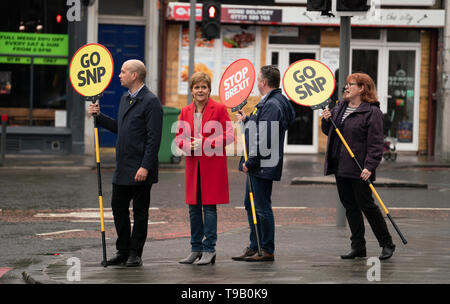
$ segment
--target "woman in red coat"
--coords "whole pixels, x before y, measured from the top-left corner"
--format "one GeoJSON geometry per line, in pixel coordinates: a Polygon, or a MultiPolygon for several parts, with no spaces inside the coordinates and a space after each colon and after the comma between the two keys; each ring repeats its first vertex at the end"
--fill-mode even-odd
{"type": "Polygon", "coordinates": [[[182,108],[178,124],[175,144],[186,153],[185,166],[185,201],[189,206],[191,237],[191,254],[179,262],[185,264],[191,264],[198,259],[197,265],[215,264],[215,248],[217,237],[217,213],[216,204],[229,204],[227,161],[225,147],[234,140],[234,131],[226,107],[210,98],[211,88],[211,79],[207,74],[200,72],[193,74],[190,80],[190,87],[194,102],[182,108]]]}

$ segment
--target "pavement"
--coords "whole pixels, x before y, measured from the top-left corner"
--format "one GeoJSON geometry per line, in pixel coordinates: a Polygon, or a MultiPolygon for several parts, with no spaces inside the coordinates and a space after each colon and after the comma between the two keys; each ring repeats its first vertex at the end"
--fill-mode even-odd
{"type": "MultiPolygon", "coordinates": [[[[230,260],[232,256],[239,255],[248,243],[249,230],[244,209],[237,207],[222,207],[218,208],[219,220],[216,264],[203,266],[178,264],[178,260],[188,255],[189,235],[185,231],[177,234],[177,226],[172,227],[171,234],[158,238],[149,234],[144,250],[142,267],[130,268],[123,266],[101,267],[102,251],[101,244],[75,250],[68,249],[55,255],[49,255],[17,272],[4,270],[0,282],[55,284],[203,284],[262,284],[390,284],[450,284],[450,204],[447,208],[393,208],[391,215],[407,240],[407,245],[403,244],[386,217],[388,226],[397,247],[393,257],[385,262],[377,259],[381,251],[371,231],[370,227],[366,225],[367,259],[343,260],[338,256],[349,251],[349,228],[336,226],[336,208],[324,207],[296,207],[274,208],[276,224],[276,242],[275,261],[260,263],[238,262],[230,260]]],[[[91,170],[95,167],[93,156],[86,155],[44,156],[7,155],[2,170],[91,170]]],[[[437,161],[429,157],[412,154],[399,155],[396,162],[387,164],[392,168],[426,168],[450,171],[450,164],[437,161]]],[[[310,177],[292,177],[291,185],[314,185],[333,184],[332,178],[322,176],[323,155],[314,156],[317,169],[310,177]]],[[[410,179],[403,180],[393,177],[381,177],[374,186],[427,189],[428,184],[410,179]]],[[[102,168],[114,168],[114,155],[106,153],[101,156],[102,168]]],[[[107,231],[108,259],[114,254],[114,231],[107,231]]],[[[183,169],[183,161],[179,164],[161,164],[162,169],[183,169]]],[[[288,156],[289,162],[307,162],[306,156],[288,156]]],[[[163,211],[150,211],[151,217],[163,211]]],[[[149,224],[149,232],[155,227],[149,224]]],[[[184,221],[184,229],[189,222],[184,221]]]]}

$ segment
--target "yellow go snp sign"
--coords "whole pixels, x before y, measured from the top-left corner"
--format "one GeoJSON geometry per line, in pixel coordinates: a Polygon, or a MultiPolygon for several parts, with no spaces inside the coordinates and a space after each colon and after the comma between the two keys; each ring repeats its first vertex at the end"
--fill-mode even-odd
{"type": "Polygon", "coordinates": [[[73,88],[81,95],[87,97],[95,96],[101,94],[108,86],[112,78],[114,70],[114,63],[111,55],[107,48],[100,44],[94,43],[87,44],[78,49],[71,61],[69,71],[70,80],[73,88]]]}
{"type": "Polygon", "coordinates": [[[296,62],[289,66],[283,77],[283,87],[285,92],[290,99],[296,103],[304,106],[308,106],[312,107],[317,106],[325,102],[332,94],[335,88],[335,81],[333,73],[331,71],[326,65],[319,61],[310,59],[305,59],[296,62]]]}

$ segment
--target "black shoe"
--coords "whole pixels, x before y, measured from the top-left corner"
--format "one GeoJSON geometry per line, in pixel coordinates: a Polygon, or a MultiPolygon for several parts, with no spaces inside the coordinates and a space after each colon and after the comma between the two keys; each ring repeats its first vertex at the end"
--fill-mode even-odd
{"type": "Polygon", "coordinates": [[[392,245],[386,246],[385,245],[382,249],[381,255],[379,257],[380,260],[385,260],[391,258],[395,250],[396,247],[393,243],[392,245]]]}
{"type": "Polygon", "coordinates": [[[352,249],[349,253],[345,255],[341,255],[341,259],[350,259],[361,258],[366,257],[366,250],[365,248],[363,249],[352,249]]]}
{"type": "Polygon", "coordinates": [[[108,266],[113,265],[118,265],[125,264],[128,258],[128,255],[116,254],[114,257],[107,261],[107,264],[108,266]]]}
{"type": "Polygon", "coordinates": [[[142,266],[142,260],[139,256],[135,255],[130,255],[127,261],[126,262],[126,266],[129,267],[135,267],[142,266]]]}

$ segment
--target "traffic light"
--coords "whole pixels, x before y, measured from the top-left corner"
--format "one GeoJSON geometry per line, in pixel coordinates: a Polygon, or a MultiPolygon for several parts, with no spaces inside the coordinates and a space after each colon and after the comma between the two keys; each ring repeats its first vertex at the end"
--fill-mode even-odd
{"type": "Polygon", "coordinates": [[[218,1],[204,1],[202,11],[202,37],[208,39],[220,38],[221,13],[221,3],[218,1]]]}
{"type": "Polygon", "coordinates": [[[316,11],[327,12],[331,10],[332,6],[332,1],[330,0],[307,0],[307,11],[316,11]]]}
{"type": "Polygon", "coordinates": [[[370,9],[370,0],[335,0],[337,1],[336,6],[336,11],[358,11],[362,12],[367,11],[370,9]]]}

